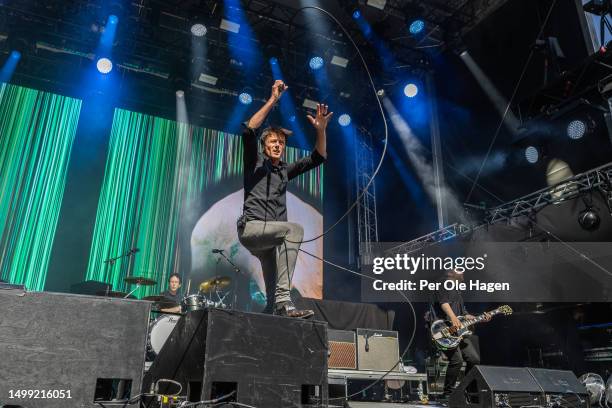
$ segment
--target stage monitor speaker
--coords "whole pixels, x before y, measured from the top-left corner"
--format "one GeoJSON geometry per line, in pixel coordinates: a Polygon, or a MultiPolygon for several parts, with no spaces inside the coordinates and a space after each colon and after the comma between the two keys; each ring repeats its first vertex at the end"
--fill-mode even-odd
{"type": "Polygon", "coordinates": [[[526,368],[487,366],[475,366],[464,378],[457,388],[452,392],[449,401],[452,408],[490,408],[497,407],[518,408],[526,406],[542,406],[544,401],[543,394],[540,386],[526,368]]]}
{"type": "Polygon", "coordinates": [[[329,329],[328,332],[328,345],[329,349],[328,366],[329,368],[342,369],[357,369],[356,335],[354,331],[336,330],[329,329]]]}
{"type": "MultiPolygon", "coordinates": [[[[145,393],[156,389],[163,394],[179,393],[179,387],[162,379],[168,379],[180,383],[180,395],[192,402],[208,400],[230,395],[224,401],[269,408],[310,407],[327,407],[327,324],[323,322],[219,309],[204,309],[190,312],[180,319],[145,376],[143,381],[145,393]]],[[[151,400],[144,406],[153,407],[155,402],[151,400]]]]}
{"type": "Polygon", "coordinates": [[[574,373],[570,371],[534,368],[528,368],[529,371],[541,387],[546,399],[547,406],[569,406],[573,408],[588,407],[591,403],[586,389],[578,380],[574,373]]]}
{"type": "Polygon", "coordinates": [[[68,294],[37,292],[28,293],[22,290],[0,290],[0,406],[15,406],[29,408],[101,407],[99,402],[106,406],[114,404],[122,405],[140,393],[146,347],[150,308],[150,303],[136,300],[105,298],[68,294]]]}
{"type": "Polygon", "coordinates": [[[400,371],[399,362],[399,350],[398,333],[395,331],[366,329],[357,329],[357,346],[358,370],[387,371],[394,367],[392,371],[400,371]]]}

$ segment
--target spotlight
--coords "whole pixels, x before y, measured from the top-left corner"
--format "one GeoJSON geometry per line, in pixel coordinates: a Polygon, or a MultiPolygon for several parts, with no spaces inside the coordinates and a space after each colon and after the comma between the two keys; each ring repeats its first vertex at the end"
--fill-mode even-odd
{"type": "Polygon", "coordinates": [[[176,93],[176,97],[179,98],[183,98],[184,96],[184,91],[182,90],[177,90],[176,93]]]}
{"type": "Polygon", "coordinates": [[[383,89],[379,89],[376,93],[379,98],[383,98],[385,95],[385,90],[383,89]]]}
{"type": "Polygon", "coordinates": [[[114,24],[114,25],[118,24],[118,17],[115,15],[109,15],[108,20],[108,24],[114,24]]]}
{"type": "Polygon", "coordinates": [[[110,59],[106,58],[101,58],[97,60],[96,66],[99,72],[103,74],[107,74],[112,71],[113,65],[110,59]]]}
{"type": "Polygon", "coordinates": [[[417,19],[410,24],[409,28],[409,32],[414,35],[418,34],[422,32],[425,26],[425,22],[423,20],[417,19]]]}
{"type": "Polygon", "coordinates": [[[404,95],[410,98],[415,97],[418,93],[418,88],[415,84],[411,83],[408,83],[404,88],[404,95]]]}
{"type": "Polygon", "coordinates": [[[533,146],[528,146],[525,150],[525,157],[528,162],[532,164],[536,163],[538,161],[539,157],[539,153],[537,148],[533,146]]]}
{"type": "Polygon", "coordinates": [[[349,126],[351,122],[351,118],[350,115],[346,114],[341,114],[338,119],[338,123],[343,127],[349,126]]]}
{"type": "Polygon", "coordinates": [[[599,226],[601,220],[599,215],[592,207],[588,207],[580,213],[578,217],[578,221],[580,225],[583,229],[588,231],[592,231],[596,230],[599,226]]]}
{"type": "Polygon", "coordinates": [[[361,13],[360,13],[359,9],[355,9],[352,14],[352,17],[356,20],[360,18],[361,17],[361,13]]]}
{"type": "Polygon", "coordinates": [[[202,37],[206,35],[207,31],[207,30],[206,26],[200,23],[196,23],[192,25],[190,30],[192,35],[196,37],[202,37]]]}
{"type": "Polygon", "coordinates": [[[272,57],[269,59],[269,63],[272,65],[277,65],[278,63],[278,59],[276,57],[272,57]]]}
{"type": "Polygon", "coordinates": [[[323,67],[324,63],[324,59],[318,56],[314,56],[316,57],[312,57],[309,62],[309,65],[312,70],[317,70],[323,67]]]}
{"type": "Polygon", "coordinates": [[[253,100],[252,96],[248,93],[246,92],[242,92],[239,96],[238,98],[241,104],[246,105],[247,105],[251,104],[253,100]]]}
{"type": "Polygon", "coordinates": [[[16,50],[12,50],[10,54],[10,58],[17,60],[21,58],[21,53],[18,51],[16,50]]]}
{"type": "Polygon", "coordinates": [[[289,121],[293,123],[294,122],[296,121],[296,117],[295,115],[291,115],[289,118],[289,121]]]}
{"type": "Polygon", "coordinates": [[[585,122],[581,120],[573,120],[568,124],[567,129],[567,135],[572,139],[578,139],[582,138],[585,134],[587,129],[587,126],[585,122]]]}

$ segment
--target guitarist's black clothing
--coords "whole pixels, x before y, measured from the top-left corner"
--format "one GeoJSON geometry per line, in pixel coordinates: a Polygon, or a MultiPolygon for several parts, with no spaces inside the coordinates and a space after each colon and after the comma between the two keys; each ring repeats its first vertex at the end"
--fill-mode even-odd
{"type": "Polygon", "coordinates": [[[448,303],[455,314],[457,316],[468,314],[466,309],[464,303],[461,293],[457,290],[450,291],[442,288],[435,293],[436,298],[434,304],[435,315],[437,316],[437,319],[448,319],[445,312],[442,309],[440,305],[444,303],[448,303]]]}
{"type": "MultiPolygon", "coordinates": [[[[464,360],[466,363],[466,374],[470,371],[473,366],[480,363],[480,354],[478,336],[472,335],[464,338],[456,349],[442,351],[448,359],[448,366],[445,379],[444,390],[444,395],[448,396],[454,388],[462,367],[464,360]]],[[[441,304],[448,303],[456,316],[469,314],[465,307],[461,293],[457,290],[449,291],[442,288],[436,292],[435,301],[432,306],[435,313],[435,318],[440,319],[449,320],[447,314],[441,309],[441,304]]]]}

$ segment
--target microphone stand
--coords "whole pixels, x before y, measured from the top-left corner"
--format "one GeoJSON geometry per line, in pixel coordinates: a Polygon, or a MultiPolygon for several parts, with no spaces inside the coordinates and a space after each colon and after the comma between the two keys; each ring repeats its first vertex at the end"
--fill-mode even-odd
{"type": "MultiPolygon", "coordinates": [[[[122,258],[128,258],[135,254],[140,250],[137,248],[131,248],[129,251],[124,254],[104,260],[103,262],[111,267],[116,263],[116,261],[122,258]]],[[[140,283],[136,283],[136,288],[127,294],[124,298],[127,298],[140,288],[140,283]]],[[[108,294],[109,290],[108,285],[107,288],[106,293],[108,294]]]]}
{"type": "Polygon", "coordinates": [[[232,305],[232,310],[236,310],[237,294],[237,286],[238,280],[237,278],[241,271],[225,254],[223,250],[221,250],[217,253],[222,257],[233,267],[234,271],[236,274],[236,279],[235,279],[233,291],[234,291],[232,305]]]}
{"type": "Polygon", "coordinates": [[[139,251],[138,250],[137,248],[131,248],[127,253],[111,258],[104,260],[103,262],[112,266],[116,263],[116,261],[122,258],[127,258],[139,251]]]}

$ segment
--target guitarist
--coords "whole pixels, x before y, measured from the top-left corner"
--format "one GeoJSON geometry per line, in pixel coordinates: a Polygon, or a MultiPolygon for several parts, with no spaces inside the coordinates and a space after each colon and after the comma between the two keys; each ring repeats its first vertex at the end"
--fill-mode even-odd
{"type": "MultiPolygon", "coordinates": [[[[473,334],[462,339],[459,347],[449,350],[442,350],[448,360],[448,366],[445,379],[443,399],[447,399],[454,388],[462,366],[464,361],[466,362],[466,374],[470,371],[473,366],[480,363],[480,354],[479,349],[478,336],[473,334]]],[[[461,328],[461,324],[457,317],[462,315],[469,319],[474,317],[467,312],[460,290],[447,290],[441,285],[439,290],[435,293],[435,299],[433,307],[436,318],[445,319],[452,323],[453,327],[457,329],[461,328]]],[[[464,279],[463,273],[456,270],[448,270],[442,280],[454,280],[462,283],[464,279]]],[[[491,319],[490,315],[486,314],[485,322],[491,319]]]]}

